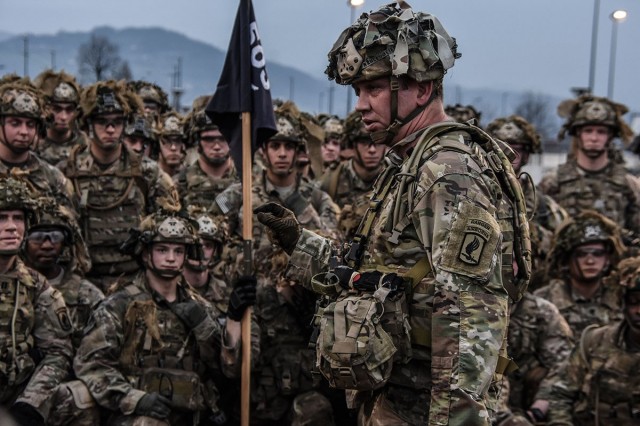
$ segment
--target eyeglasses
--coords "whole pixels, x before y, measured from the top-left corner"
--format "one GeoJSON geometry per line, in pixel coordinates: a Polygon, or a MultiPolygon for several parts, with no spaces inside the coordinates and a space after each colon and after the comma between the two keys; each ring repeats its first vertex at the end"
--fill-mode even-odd
{"type": "Polygon", "coordinates": [[[174,146],[178,147],[183,145],[184,141],[179,137],[162,137],[160,140],[163,146],[174,146]]]}
{"type": "Polygon", "coordinates": [[[222,136],[213,136],[209,137],[201,137],[200,140],[202,142],[214,144],[215,143],[220,144],[227,143],[227,140],[222,136]]]}
{"type": "Polygon", "coordinates": [[[110,126],[115,127],[113,128],[118,128],[123,126],[125,121],[124,118],[121,117],[109,119],[102,117],[98,117],[93,119],[93,123],[98,126],[106,128],[110,126]]]}
{"type": "Polygon", "coordinates": [[[590,249],[582,248],[574,251],[574,256],[579,259],[583,259],[589,256],[590,255],[593,257],[597,258],[601,258],[607,255],[607,251],[603,249],[590,249]]]}
{"type": "Polygon", "coordinates": [[[27,236],[27,240],[37,243],[43,243],[47,239],[49,239],[51,243],[56,244],[64,241],[65,237],[65,232],[57,230],[53,230],[51,231],[36,231],[30,232],[27,236]]]}

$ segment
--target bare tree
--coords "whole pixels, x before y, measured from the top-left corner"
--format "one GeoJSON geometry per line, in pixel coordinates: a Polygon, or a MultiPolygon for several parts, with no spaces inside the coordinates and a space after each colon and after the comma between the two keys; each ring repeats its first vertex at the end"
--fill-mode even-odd
{"type": "Polygon", "coordinates": [[[113,74],[113,78],[117,80],[121,80],[122,79],[128,81],[132,80],[133,78],[132,72],[129,65],[128,61],[124,60],[121,64],[113,74]]]}
{"type": "Polygon", "coordinates": [[[548,97],[538,93],[528,92],[522,96],[520,103],[515,107],[515,114],[520,115],[533,125],[541,136],[543,142],[550,141],[554,136],[557,130],[550,110],[549,101],[548,97]]]}
{"type": "Polygon", "coordinates": [[[96,81],[102,80],[111,77],[118,69],[121,63],[118,46],[110,42],[107,37],[92,34],[90,40],[79,47],[77,59],[80,73],[85,76],[93,76],[96,81]]]}

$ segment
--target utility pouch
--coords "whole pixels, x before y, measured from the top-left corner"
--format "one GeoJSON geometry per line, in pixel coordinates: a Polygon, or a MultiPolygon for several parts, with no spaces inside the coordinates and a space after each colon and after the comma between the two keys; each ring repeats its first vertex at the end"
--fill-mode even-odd
{"type": "Polygon", "coordinates": [[[194,372],[176,369],[160,368],[145,368],[140,376],[138,388],[149,393],[155,392],[171,400],[172,407],[180,410],[193,411],[205,410],[206,407],[201,389],[200,377],[194,372]]]}

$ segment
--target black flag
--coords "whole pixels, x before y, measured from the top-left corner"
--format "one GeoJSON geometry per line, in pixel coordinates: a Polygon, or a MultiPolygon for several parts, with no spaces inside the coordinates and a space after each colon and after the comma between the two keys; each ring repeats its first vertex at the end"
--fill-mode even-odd
{"type": "Polygon", "coordinates": [[[242,178],[242,137],[241,112],[251,112],[252,147],[251,158],[262,142],[277,133],[270,90],[270,82],[267,74],[265,58],[258,31],[251,0],[240,0],[238,11],[222,73],[215,92],[206,108],[206,112],[213,122],[219,126],[221,132],[230,143],[230,152],[240,176],[242,178]]]}

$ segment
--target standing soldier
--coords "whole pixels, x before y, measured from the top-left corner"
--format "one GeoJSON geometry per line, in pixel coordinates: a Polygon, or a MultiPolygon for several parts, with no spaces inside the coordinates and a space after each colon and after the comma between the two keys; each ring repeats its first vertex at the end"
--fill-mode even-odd
{"type": "Polygon", "coordinates": [[[342,122],[336,115],[330,115],[328,116],[319,116],[318,119],[325,133],[325,137],[321,147],[321,151],[324,170],[332,169],[340,164],[341,142],[343,137],[344,127],[342,122]]]}
{"type": "Polygon", "coordinates": [[[572,138],[571,150],[567,161],[542,179],[539,186],[542,191],[557,201],[573,217],[587,209],[595,210],[608,217],[619,225],[627,238],[627,233],[638,235],[640,231],[640,182],[625,169],[624,165],[616,159],[619,154],[613,144],[613,140],[618,137],[629,143],[633,133],[621,116],[627,112],[627,107],[613,102],[608,99],[589,95],[584,95],[578,98],[565,101],[558,106],[558,114],[567,119],[560,134],[561,139],[568,133],[572,138]]]}
{"type": "Polygon", "coordinates": [[[73,147],[77,145],[87,145],[87,135],[79,129],[80,103],[80,89],[74,77],[62,71],[56,73],[52,70],[45,70],[34,81],[35,85],[43,92],[46,105],[46,114],[48,121],[45,138],[39,141],[35,151],[41,158],[50,164],[56,166],[67,159],[73,147]]]}
{"type": "Polygon", "coordinates": [[[200,414],[207,417],[218,412],[214,375],[221,371],[229,375],[236,374],[239,366],[236,356],[240,342],[240,324],[237,320],[252,301],[245,298],[242,304],[229,304],[227,325],[223,330],[216,319],[218,314],[215,308],[195,293],[181,276],[185,261],[197,258],[197,237],[192,223],[184,218],[168,212],[160,211],[144,219],[123,247],[141,262],[142,271],[130,280],[119,280],[113,294],[105,299],[92,314],[74,362],[76,376],[85,383],[96,402],[107,411],[108,425],[199,425],[200,414]]]}
{"type": "Polygon", "coordinates": [[[346,148],[353,149],[354,153],[353,157],[326,171],[320,181],[320,188],[328,193],[341,209],[340,219],[338,225],[344,239],[349,240],[353,237],[357,227],[369,204],[369,200],[375,179],[380,175],[384,167],[383,162],[385,150],[385,146],[381,144],[374,144],[365,129],[360,112],[354,111],[345,120],[344,132],[342,136],[342,142],[346,148]]]}
{"type": "Polygon", "coordinates": [[[186,148],[187,140],[184,128],[183,117],[177,113],[173,112],[168,112],[160,117],[158,127],[158,138],[159,142],[156,146],[156,152],[151,151],[153,158],[157,159],[158,165],[162,171],[169,175],[172,179],[176,178],[178,174],[183,168],[183,161],[186,156],[186,148]]]}
{"type": "Polygon", "coordinates": [[[138,271],[138,265],[134,258],[119,251],[120,245],[127,239],[129,229],[137,227],[141,217],[162,207],[179,210],[179,201],[171,178],[159,169],[156,163],[148,159],[138,157],[123,146],[124,127],[134,112],[143,110],[139,100],[135,94],[127,90],[123,83],[112,81],[95,83],[84,90],[81,104],[90,139],[89,145],[85,147],[80,146],[73,150],[63,171],[73,184],[79,204],[80,222],[84,238],[91,255],[92,267],[87,276],[104,291],[120,274],[133,275],[138,271]]]}
{"type": "Polygon", "coordinates": [[[35,271],[25,266],[18,256],[26,230],[36,217],[36,206],[25,183],[12,178],[0,178],[0,272],[2,279],[0,290],[0,406],[10,407],[10,411],[19,425],[44,425],[52,409],[50,395],[59,383],[65,379],[70,369],[73,352],[70,336],[72,326],[63,296],[35,271]]]}
{"type": "Polygon", "coordinates": [[[450,105],[445,108],[445,114],[455,121],[459,123],[466,123],[473,119],[476,126],[480,127],[481,112],[477,111],[472,105],[466,105],[456,104],[452,106],[450,105]]]}
{"type": "Polygon", "coordinates": [[[0,85],[0,125],[2,130],[0,134],[0,176],[17,175],[28,182],[29,186],[40,196],[49,196],[73,210],[73,190],[71,185],[60,170],[35,155],[32,150],[40,133],[44,131],[44,124],[41,94],[35,87],[18,82],[0,85]]]}
{"type": "Polygon", "coordinates": [[[507,117],[498,118],[491,122],[486,129],[490,135],[508,144],[515,154],[515,158],[512,162],[514,170],[518,175],[526,200],[527,210],[532,218],[530,224],[533,259],[533,268],[534,274],[529,287],[531,291],[543,284],[545,266],[547,257],[551,248],[551,242],[556,228],[568,217],[568,213],[556,202],[549,196],[536,191],[531,178],[528,173],[521,173],[523,167],[527,165],[530,155],[542,152],[540,137],[534,127],[522,117],[515,115],[507,117]]]}
{"type": "Polygon", "coordinates": [[[258,220],[269,228],[274,239],[291,256],[286,277],[308,284],[316,271],[312,285],[334,300],[323,309],[316,351],[317,366],[333,386],[361,390],[365,400],[360,411],[362,424],[381,425],[436,424],[490,425],[487,392],[495,374],[505,370],[508,291],[515,300],[526,288],[530,266],[529,234],[523,196],[508,159],[496,142],[476,127],[447,121],[442,102],[443,75],[458,56],[456,44],[433,15],[414,12],[404,0],[364,15],[342,33],[329,54],[328,76],[341,84],[352,84],[358,97],[356,108],[374,142],[390,146],[387,167],[374,186],[370,206],[347,252],[333,258],[330,241],[300,227],[292,213],[273,203],[257,208],[258,220]]]}
{"type": "MultiPolygon", "coordinates": [[[[251,394],[252,406],[251,418],[260,424],[305,424],[315,418],[315,422],[323,422],[329,426],[332,418],[331,407],[327,399],[315,391],[311,373],[313,366],[313,352],[307,348],[311,331],[310,325],[315,309],[316,297],[311,291],[283,277],[288,255],[269,241],[265,229],[256,222],[253,231],[253,255],[258,286],[255,312],[261,332],[260,342],[261,352],[256,364],[251,394]]],[[[311,228],[330,232],[335,229],[338,209],[327,194],[301,179],[296,172],[295,164],[299,145],[304,143],[303,131],[300,121],[291,113],[292,109],[284,105],[275,111],[278,133],[265,142],[262,146],[266,167],[261,177],[253,182],[252,202],[255,207],[271,202],[291,208],[300,222],[311,228]]],[[[238,182],[216,197],[216,204],[223,214],[230,219],[230,230],[236,238],[242,229],[242,223],[235,222],[234,218],[242,218],[242,187],[238,182]]],[[[243,256],[239,254],[237,264],[242,265],[243,256]]]]}
{"type": "Polygon", "coordinates": [[[619,265],[620,275],[612,285],[621,286],[623,312],[624,318],[610,324],[602,326],[593,325],[584,330],[578,343],[573,350],[563,371],[561,378],[553,385],[549,426],[596,425],[637,425],[640,420],[640,344],[640,256],[623,260],[619,265]]]}
{"type": "Polygon", "coordinates": [[[553,247],[549,257],[550,261],[548,276],[552,279],[547,285],[535,291],[536,295],[550,301],[556,306],[567,321],[572,330],[574,336],[578,337],[586,327],[592,324],[605,325],[618,320],[622,314],[615,288],[604,284],[604,279],[616,266],[624,251],[624,246],[620,238],[619,227],[612,221],[594,211],[586,211],[573,218],[568,219],[557,230],[553,247]]]}
{"type": "Polygon", "coordinates": [[[198,101],[194,102],[194,110],[186,117],[189,143],[197,146],[198,155],[197,160],[180,171],[175,180],[182,204],[186,208],[190,206],[210,206],[217,195],[234,183],[239,181],[236,169],[230,155],[229,144],[216,126],[204,112],[209,97],[203,97],[198,101]]]}
{"type": "Polygon", "coordinates": [[[125,126],[125,135],[123,140],[126,147],[141,158],[144,157],[149,158],[151,147],[157,144],[157,137],[155,129],[154,119],[149,115],[144,115],[140,113],[136,113],[131,121],[125,126]]]}
{"type": "Polygon", "coordinates": [[[167,95],[161,87],[153,83],[141,80],[128,82],[128,87],[136,93],[143,102],[145,115],[149,115],[156,118],[170,110],[167,95]]]}

